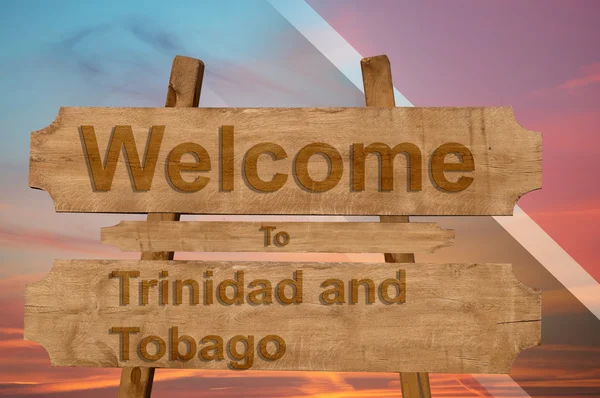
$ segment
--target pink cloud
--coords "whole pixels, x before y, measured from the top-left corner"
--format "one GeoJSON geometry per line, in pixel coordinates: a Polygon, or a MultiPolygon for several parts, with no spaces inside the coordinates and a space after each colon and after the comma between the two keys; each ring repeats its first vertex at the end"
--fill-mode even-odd
{"type": "MultiPolygon", "coordinates": [[[[5,224],[0,227],[0,248],[6,248],[21,251],[23,258],[32,253],[60,253],[60,258],[77,254],[82,254],[96,258],[139,258],[139,253],[122,253],[116,247],[101,244],[99,237],[95,238],[84,234],[77,235],[55,231],[47,230],[43,228],[33,227],[26,225],[15,225],[5,224]]],[[[5,271],[8,275],[15,271],[19,267],[9,267],[8,264],[0,262],[0,271],[5,271]]]]}
{"type": "Polygon", "coordinates": [[[35,228],[31,228],[23,226],[13,226],[5,225],[0,230],[0,244],[13,247],[16,246],[24,246],[30,249],[32,245],[70,251],[75,251],[84,252],[92,254],[106,254],[100,245],[98,240],[77,236],[67,235],[35,228]]]}
{"type": "MultiPolygon", "coordinates": [[[[12,275],[8,277],[0,279],[0,297],[3,301],[3,304],[8,304],[4,301],[10,296],[18,295],[22,296],[24,291],[25,285],[32,282],[40,280],[47,274],[45,273],[39,273],[35,274],[22,274],[12,275]]],[[[0,333],[2,333],[2,329],[0,329],[0,333]]]]}
{"type": "Polygon", "coordinates": [[[580,76],[566,81],[558,86],[558,88],[565,89],[571,89],[585,87],[596,84],[600,83],[600,63],[595,63],[581,68],[580,76]]]}
{"type": "Polygon", "coordinates": [[[546,389],[570,387],[582,393],[587,389],[589,394],[592,390],[597,392],[600,385],[600,370],[597,366],[600,351],[600,347],[584,346],[550,345],[543,345],[523,352],[513,366],[511,373],[513,377],[523,388],[542,387],[546,389]]]}

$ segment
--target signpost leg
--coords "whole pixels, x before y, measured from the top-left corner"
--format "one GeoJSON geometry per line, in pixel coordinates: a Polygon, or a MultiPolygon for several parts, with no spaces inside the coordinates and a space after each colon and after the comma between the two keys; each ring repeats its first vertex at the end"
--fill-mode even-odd
{"type": "MultiPolygon", "coordinates": [[[[200,93],[203,79],[204,65],[202,61],[188,57],[176,56],[173,62],[165,107],[197,107],[199,103],[200,93]]],[[[148,368],[135,367],[122,369],[118,398],[150,398],[155,368],[148,368]]],[[[173,260],[174,252],[144,252],[141,256],[141,260],[173,260]]],[[[179,221],[180,215],[175,213],[152,213],[147,215],[147,221],[179,221]]]]}
{"type": "Polygon", "coordinates": [[[400,378],[402,393],[402,398],[431,398],[431,395],[429,379],[429,373],[414,373],[402,372],[400,374],[400,378]]]}
{"type": "MultiPolygon", "coordinates": [[[[366,102],[366,106],[383,107],[395,107],[391,69],[389,59],[384,55],[361,59],[361,66],[363,77],[364,90],[366,102]]],[[[400,373],[400,378],[403,398],[430,398],[431,396],[428,373],[400,373]]],[[[385,261],[391,263],[415,263],[414,253],[384,253],[385,261]]],[[[380,221],[385,223],[392,222],[404,223],[409,222],[409,216],[381,216],[380,221]]]]}

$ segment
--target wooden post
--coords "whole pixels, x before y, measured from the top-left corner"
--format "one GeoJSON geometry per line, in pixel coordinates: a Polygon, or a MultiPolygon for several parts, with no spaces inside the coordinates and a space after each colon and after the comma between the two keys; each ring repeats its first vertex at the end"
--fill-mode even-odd
{"type": "MultiPolygon", "coordinates": [[[[364,90],[366,102],[366,106],[381,107],[395,107],[391,69],[389,60],[386,55],[373,57],[361,59],[361,66],[363,77],[364,90]]],[[[431,398],[431,394],[428,373],[400,373],[400,379],[403,398],[431,398]]],[[[415,263],[414,253],[384,253],[385,261],[389,263],[415,263]]],[[[386,223],[405,223],[409,222],[409,216],[381,216],[380,221],[386,223]]]]}
{"type": "MultiPolygon", "coordinates": [[[[199,103],[200,93],[203,79],[204,65],[202,61],[196,59],[180,56],[176,56],[173,61],[167,95],[165,107],[197,107],[199,103]]],[[[150,398],[155,368],[134,367],[132,368],[122,368],[118,398],[150,398]]],[[[174,252],[145,252],[141,254],[141,260],[173,260],[174,252]]],[[[171,213],[152,213],[147,215],[147,221],[179,221],[181,214],[171,213]]]]}

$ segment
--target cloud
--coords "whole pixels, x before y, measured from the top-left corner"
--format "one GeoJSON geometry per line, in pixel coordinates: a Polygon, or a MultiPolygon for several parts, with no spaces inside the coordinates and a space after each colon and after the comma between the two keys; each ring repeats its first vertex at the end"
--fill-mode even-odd
{"type": "MultiPolygon", "coordinates": [[[[309,101],[310,94],[305,84],[297,79],[289,81],[289,71],[281,69],[267,59],[263,62],[251,59],[233,61],[214,54],[219,52],[212,43],[199,44],[184,39],[182,31],[166,28],[159,23],[146,17],[131,15],[106,23],[92,25],[72,32],[48,47],[37,63],[50,64],[63,76],[70,76],[71,80],[76,79],[95,91],[95,96],[108,98],[113,94],[122,95],[129,99],[160,106],[168,80],[162,68],[177,54],[191,54],[203,60],[206,66],[204,83],[208,85],[221,96],[225,95],[238,106],[245,104],[256,105],[271,98],[284,99],[294,98],[297,103],[309,101]]],[[[292,64],[287,66],[300,69],[304,76],[314,65],[304,61],[304,65],[292,64]]],[[[330,80],[322,80],[319,89],[323,89],[323,84],[330,84],[330,80]]],[[[235,47],[230,50],[235,53],[239,48],[235,47]]],[[[294,55],[286,52],[282,57],[294,55]]]]}
{"type": "MultiPolygon", "coordinates": [[[[35,274],[18,274],[9,276],[5,278],[0,279],[0,297],[3,301],[4,306],[0,308],[2,311],[9,302],[4,302],[6,298],[17,295],[22,296],[26,284],[42,279],[46,274],[44,273],[39,273],[35,274]]],[[[0,333],[3,333],[2,329],[0,327],[0,333]]],[[[6,264],[2,264],[3,266],[6,264]]]]}
{"type": "MultiPolygon", "coordinates": [[[[551,98],[560,97],[560,93],[574,94],[579,92],[583,89],[600,84],[600,63],[595,63],[581,67],[575,77],[566,80],[554,86],[540,88],[529,91],[527,96],[532,99],[539,101],[551,98]]],[[[564,109],[573,109],[574,105],[572,103],[567,105],[562,105],[563,111],[561,115],[564,113],[564,109]]]]}
{"type": "Polygon", "coordinates": [[[595,63],[590,65],[584,66],[581,70],[579,76],[572,79],[566,81],[559,85],[558,88],[563,89],[570,89],[581,88],[593,85],[600,83],[600,63],[595,63]]]}
{"type": "Polygon", "coordinates": [[[97,25],[77,30],[58,42],[55,49],[59,54],[68,55],[76,59],[79,70],[84,75],[101,75],[104,71],[100,66],[98,60],[94,60],[87,58],[77,57],[78,54],[77,45],[92,35],[105,32],[109,27],[106,23],[97,25]]]}
{"type": "Polygon", "coordinates": [[[101,245],[98,239],[94,239],[87,237],[63,234],[42,229],[12,225],[4,225],[0,227],[0,247],[8,247],[13,248],[17,247],[26,248],[30,250],[34,247],[50,248],[70,252],[77,252],[95,255],[101,255],[105,256],[111,253],[108,247],[101,245]]]}
{"type": "Polygon", "coordinates": [[[140,40],[147,44],[157,51],[170,56],[176,53],[185,53],[186,51],[181,40],[173,33],[168,31],[154,23],[143,22],[138,19],[133,19],[133,18],[128,21],[127,30],[140,40]]]}

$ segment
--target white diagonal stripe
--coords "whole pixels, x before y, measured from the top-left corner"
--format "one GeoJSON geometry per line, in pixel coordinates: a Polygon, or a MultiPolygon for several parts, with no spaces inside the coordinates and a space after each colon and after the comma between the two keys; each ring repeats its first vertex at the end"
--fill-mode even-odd
{"type": "MultiPolygon", "coordinates": [[[[279,12],[306,38],[361,91],[363,91],[363,83],[361,71],[358,67],[360,61],[363,57],[340,35],[321,17],[303,0],[268,0],[271,5],[279,12]]],[[[394,94],[396,106],[413,106],[395,87],[394,94]]]]}
{"type": "Polygon", "coordinates": [[[530,395],[524,390],[508,375],[472,375],[492,396],[506,398],[519,398],[530,397],[530,395]]]}

